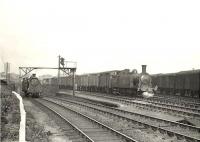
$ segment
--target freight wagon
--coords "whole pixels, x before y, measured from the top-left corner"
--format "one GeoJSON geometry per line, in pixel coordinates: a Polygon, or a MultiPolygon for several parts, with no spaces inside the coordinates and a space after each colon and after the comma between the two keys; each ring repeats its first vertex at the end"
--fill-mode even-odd
{"type": "Polygon", "coordinates": [[[112,76],[114,76],[120,71],[115,70],[113,71],[111,71],[99,73],[99,87],[98,88],[99,92],[107,93],[111,93],[112,92],[112,88],[111,84],[112,86],[111,80],[112,82],[112,76]]]}
{"type": "Polygon", "coordinates": [[[182,96],[192,97],[196,98],[200,98],[200,70],[193,70],[191,71],[184,71],[176,73],[164,74],[162,74],[152,75],[152,83],[157,85],[159,89],[158,92],[162,94],[166,94],[182,96]]]}
{"type": "Polygon", "coordinates": [[[93,92],[99,91],[98,90],[99,86],[99,74],[89,74],[88,77],[88,91],[93,92]]]}

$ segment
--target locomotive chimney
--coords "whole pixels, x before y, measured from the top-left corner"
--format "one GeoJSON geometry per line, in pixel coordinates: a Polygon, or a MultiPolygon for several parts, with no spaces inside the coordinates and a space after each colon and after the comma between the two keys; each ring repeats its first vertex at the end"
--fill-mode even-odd
{"type": "Polygon", "coordinates": [[[146,66],[148,65],[142,65],[142,74],[145,74],[146,72],[146,66]]]}

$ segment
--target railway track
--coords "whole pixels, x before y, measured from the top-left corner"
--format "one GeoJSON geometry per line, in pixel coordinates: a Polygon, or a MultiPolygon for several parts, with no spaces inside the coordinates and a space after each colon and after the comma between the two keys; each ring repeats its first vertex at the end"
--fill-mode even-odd
{"type": "Polygon", "coordinates": [[[172,104],[173,105],[186,107],[193,108],[200,108],[200,100],[191,101],[181,100],[180,98],[176,97],[171,97],[159,96],[155,96],[151,98],[148,98],[148,100],[157,101],[155,102],[160,102],[168,104],[172,104]]]}
{"type": "Polygon", "coordinates": [[[132,138],[125,135],[97,121],[81,113],[74,110],[59,103],[55,102],[45,99],[36,100],[36,101],[50,110],[54,113],[59,116],[66,121],[67,125],[69,125],[74,128],[72,129],[78,132],[78,133],[85,141],[90,142],[100,141],[105,142],[138,142],[132,138]]]}
{"type": "Polygon", "coordinates": [[[163,97],[157,96],[155,96],[151,98],[147,98],[147,100],[159,103],[163,103],[165,104],[177,106],[194,109],[200,110],[200,100],[198,100],[198,97],[196,101],[190,101],[182,100],[177,97],[166,97],[166,99],[163,95],[163,97]]]}
{"type": "Polygon", "coordinates": [[[189,104],[180,105],[176,103],[170,103],[165,101],[165,102],[163,101],[155,100],[148,98],[150,99],[143,98],[145,99],[136,98],[136,100],[145,101],[151,103],[155,105],[166,107],[173,109],[176,109],[182,111],[186,111],[196,113],[200,113],[200,109],[198,108],[199,106],[192,104],[191,105],[189,104]],[[192,106],[194,107],[191,107],[192,106]]]}
{"type": "MultiPolygon", "coordinates": [[[[181,116],[186,117],[184,116],[191,117],[196,119],[200,119],[200,114],[198,109],[194,109],[185,107],[176,107],[172,105],[161,103],[163,104],[159,103],[153,102],[146,103],[142,103],[134,100],[135,99],[131,100],[119,97],[114,96],[110,96],[102,95],[92,94],[91,96],[97,97],[100,98],[104,98],[112,101],[116,101],[127,105],[131,105],[144,109],[155,109],[168,113],[178,116],[181,116]],[[191,112],[191,110],[193,110],[196,112],[191,112]],[[152,103],[156,103],[154,104],[152,103]]],[[[88,93],[86,93],[86,95],[91,95],[88,93]]],[[[137,99],[142,101],[144,100],[142,99],[137,99]]]]}
{"type": "Polygon", "coordinates": [[[181,102],[190,103],[198,105],[200,105],[200,101],[199,98],[193,98],[180,96],[172,95],[160,95],[160,94],[155,97],[156,98],[164,100],[172,101],[181,102]]]}
{"type": "Polygon", "coordinates": [[[70,140],[74,142],[93,142],[93,140],[91,139],[83,132],[76,126],[67,119],[60,114],[60,113],[55,111],[47,106],[43,105],[42,102],[37,101],[35,100],[31,100],[32,103],[39,107],[53,119],[56,120],[57,123],[61,128],[69,139],[70,140]]]}
{"type": "Polygon", "coordinates": [[[61,103],[70,103],[70,104],[79,106],[79,107],[88,109],[88,111],[94,110],[97,114],[98,113],[108,114],[118,118],[121,120],[126,120],[127,122],[131,122],[139,124],[144,126],[145,127],[150,127],[151,129],[160,131],[162,133],[167,133],[167,134],[176,136],[178,138],[184,138],[189,141],[200,141],[200,135],[199,137],[200,129],[200,128],[188,125],[161,119],[147,116],[136,113],[126,111],[117,109],[116,108],[112,108],[105,106],[92,103],[87,101],[87,102],[84,101],[79,99],[71,100],[69,99],[71,98],[66,99],[54,98],[55,99],[61,101],[61,103]]]}
{"type": "MultiPolygon", "coordinates": [[[[186,101],[188,102],[176,101],[172,99],[172,101],[171,99],[171,95],[170,98],[171,101],[168,100],[170,99],[167,99],[163,96],[156,96],[149,98],[144,98],[134,97],[134,96],[132,97],[118,96],[110,94],[103,94],[97,93],[93,93],[94,94],[99,95],[108,96],[108,95],[112,97],[112,96],[114,97],[130,100],[135,100],[146,101],[152,103],[159,104],[164,106],[164,105],[168,107],[169,106],[177,106],[175,107],[183,109],[196,112],[200,112],[200,103],[194,102],[186,101]]],[[[83,92],[89,95],[90,93],[91,95],[91,93],[85,92],[83,92]]],[[[176,99],[178,99],[177,97],[176,99]]]]}

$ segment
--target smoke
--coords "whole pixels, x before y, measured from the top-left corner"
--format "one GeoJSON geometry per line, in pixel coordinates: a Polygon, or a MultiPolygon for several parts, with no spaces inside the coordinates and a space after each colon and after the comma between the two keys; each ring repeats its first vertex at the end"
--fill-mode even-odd
{"type": "Polygon", "coordinates": [[[148,98],[152,97],[156,94],[148,92],[143,92],[142,95],[143,97],[148,98]]]}

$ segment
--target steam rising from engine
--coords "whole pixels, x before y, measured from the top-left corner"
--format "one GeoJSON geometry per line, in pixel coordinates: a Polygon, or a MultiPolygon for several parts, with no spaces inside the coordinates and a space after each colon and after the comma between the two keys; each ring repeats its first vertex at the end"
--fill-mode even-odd
{"type": "Polygon", "coordinates": [[[144,98],[149,98],[154,96],[155,95],[152,91],[152,93],[148,92],[143,92],[142,95],[144,98]]]}

